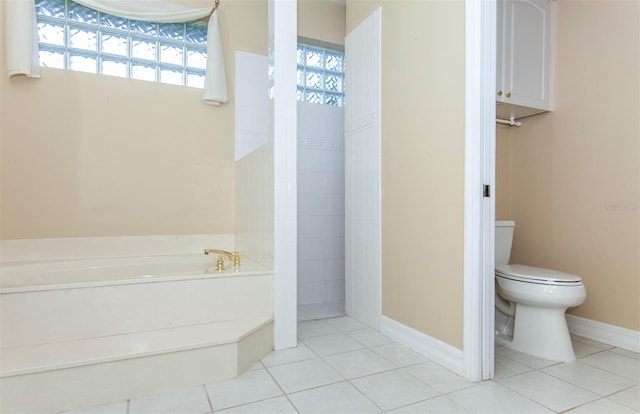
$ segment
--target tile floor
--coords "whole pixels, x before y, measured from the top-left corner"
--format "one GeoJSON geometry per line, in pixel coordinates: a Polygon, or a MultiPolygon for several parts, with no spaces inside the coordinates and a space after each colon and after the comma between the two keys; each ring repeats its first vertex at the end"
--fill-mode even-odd
{"type": "Polygon", "coordinates": [[[335,302],[326,302],[310,304],[301,304],[297,306],[297,318],[299,322],[304,321],[323,319],[336,317],[345,315],[345,301],[337,301],[335,302]]]}
{"type": "Polygon", "coordinates": [[[338,317],[330,319],[299,323],[299,344],[297,348],[273,352],[239,378],[159,395],[126,401],[74,412],[132,414],[147,413],[401,413],[640,413],[640,355],[575,336],[574,345],[578,360],[572,363],[556,363],[536,358],[501,347],[496,348],[495,380],[478,383],[472,383],[348,317],[338,317]]]}

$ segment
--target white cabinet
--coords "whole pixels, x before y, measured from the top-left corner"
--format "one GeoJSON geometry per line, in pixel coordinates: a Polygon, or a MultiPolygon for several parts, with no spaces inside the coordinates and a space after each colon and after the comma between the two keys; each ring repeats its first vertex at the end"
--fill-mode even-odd
{"type": "Polygon", "coordinates": [[[497,0],[497,89],[496,96],[498,105],[497,110],[498,116],[508,118],[512,116],[516,118],[551,110],[551,92],[553,8],[552,0],[497,0]]]}

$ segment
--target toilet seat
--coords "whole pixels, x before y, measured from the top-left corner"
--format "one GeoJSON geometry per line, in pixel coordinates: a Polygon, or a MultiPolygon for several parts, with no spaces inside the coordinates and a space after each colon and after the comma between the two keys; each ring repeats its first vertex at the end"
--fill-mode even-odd
{"type": "Polygon", "coordinates": [[[567,286],[573,286],[582,285],[582,279],[576,275],[555,270],[535,267],[515,264],[516,265],[507,265],[497,266],[495,269],[496,276],[520,282],[530,283],[546,285],[567,286]]]}

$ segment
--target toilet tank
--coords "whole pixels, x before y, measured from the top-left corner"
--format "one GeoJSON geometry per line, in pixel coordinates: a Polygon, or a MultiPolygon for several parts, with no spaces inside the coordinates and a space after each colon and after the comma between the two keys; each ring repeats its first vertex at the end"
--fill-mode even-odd
{"type": "Polygon", "coordinates": [[[496,220],[495,225],[495,266],[505,265],[509,263],[509,259],[512,245],[513,233],[515,225],[515,221],[504,221],[496,220]]]}

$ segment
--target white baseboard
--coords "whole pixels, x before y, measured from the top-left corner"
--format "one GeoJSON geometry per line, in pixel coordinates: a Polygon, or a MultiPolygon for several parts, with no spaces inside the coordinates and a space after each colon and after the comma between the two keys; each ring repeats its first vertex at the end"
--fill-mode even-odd
{"type": "Polygon", "coordinates": [[[405,325],[385,316],[381,316],[381,332],[399,343],[420,354],[446,368],[447,368],[460,375],[464,375],[464,370],[463,351],[439,340],[405,325]]]}
{"type": "Polygon", "coordinates": [[[570,333],[579,336],[635,352],[640,352],[640,332],[625,328],[572,315],[567,314],[566,317],[568,326],[570,333]]]}

